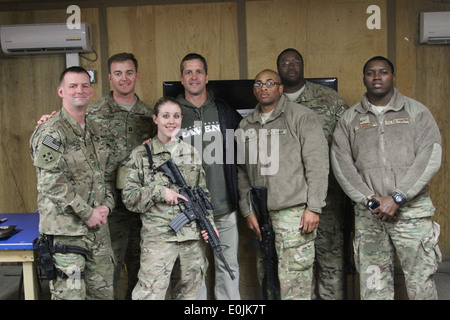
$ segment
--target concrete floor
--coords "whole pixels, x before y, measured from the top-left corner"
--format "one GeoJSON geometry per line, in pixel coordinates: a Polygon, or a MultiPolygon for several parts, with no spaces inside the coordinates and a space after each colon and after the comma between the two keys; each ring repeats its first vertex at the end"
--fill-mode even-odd
{"type": "Polygon", "coordinates": [[[437,284],[438,294],[439,300],[450,300],[450,261],[445,261],[443,262],[442,262],[435,276],[436,286],[437,284]]]}
{"type": "MultiPolygon", "coordinates": [[[[6,263],[4,264],[0,264],[0,300],[23,300],[24,298],[23,289],[21,289],[21,273],[22,269],[20,265],[13,263],[6,263]]],[[[435,277],[439,300],[450,300],[450,261],[444,261],[440,265],[435,277]]],[[[41,280],[41,289],[39,293],[39,300],[50,300],[50,295],[47,280],[41,280]]],[[[395,294],[399,300],[407,299],[406,293],[403,282],[402,277],[398,277],[398,282],[396,279],[396,291],[398,286],[398,293],[395,294]]]]}

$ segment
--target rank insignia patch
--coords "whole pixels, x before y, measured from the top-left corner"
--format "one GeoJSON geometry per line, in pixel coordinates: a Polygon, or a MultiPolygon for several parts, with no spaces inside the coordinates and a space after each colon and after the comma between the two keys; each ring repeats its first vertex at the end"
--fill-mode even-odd
{"type": "Polygon", "coordinates": [[[47,135],[44,139],[42,143],[48,147],[56,151],[58,150],[61,144],[61,142],[56,139],[55,139],[49,135],[47,135]]]}
{"type": "Polygon", "coordinates": [[[367,116],[361,116],[360,119],[360,125],[370,124],[368,123],[370,123],[369,116],[365,115],[367,116]]]}

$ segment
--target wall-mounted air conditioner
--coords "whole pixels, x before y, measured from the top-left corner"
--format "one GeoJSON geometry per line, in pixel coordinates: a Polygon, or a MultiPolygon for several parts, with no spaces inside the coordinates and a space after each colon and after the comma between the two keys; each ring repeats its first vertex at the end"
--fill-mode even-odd
{"type": "Polygon", "coordinates": [[[9,54],[63,53],[92,52],[92,29],[90,23],[80,23],[80,29],[69,29],[66,23],[53,23],[51,24],[34,24],[12,25],[4,25],[0,26],[0,30],[1,46],[4,53],[9,54]]]}
{"type": "Polygon", "coordinates": [[[450,12],[424,12],[420,13],[420,43],[433,44],[450,44],[450,12]]]}

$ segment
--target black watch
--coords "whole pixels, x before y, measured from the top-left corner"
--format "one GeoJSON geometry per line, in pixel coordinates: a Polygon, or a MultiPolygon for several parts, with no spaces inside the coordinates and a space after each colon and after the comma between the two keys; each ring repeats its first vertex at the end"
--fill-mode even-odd
{"type": "Polygon", "coordinates": [[[394,200],[394,202],[395,202],[400,205],[404,204],[406,200],[404,196],[400,193],[398,192],[394,192],[391,194],[394,200]]]}

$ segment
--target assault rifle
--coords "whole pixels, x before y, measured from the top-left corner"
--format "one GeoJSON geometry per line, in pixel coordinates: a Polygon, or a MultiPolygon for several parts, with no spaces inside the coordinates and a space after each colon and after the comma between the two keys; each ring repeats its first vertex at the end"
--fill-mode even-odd
{"type": "Polygon", "coordinates": [[[260,229],[262,239],[259,243],[259,249],[265,256],[266,270],[263,278],[262,287],[263,298],[268,301],[270,293],[272,300],[280,300],[280,285],[278,277],[278,261],[275,246],[275,235],[270,222],[269,213],[267,206],[267,188],[256,186],[251,188],[251,197],[253,206],[257,214],[259,227],[260,229]]]}
{"type": "Polygon", "coordinates": [[[171,221],[169,225],[173,231],[177,232],[185,225],[196,219],[200,225],[201,229],[206,231],[209,237],[208,241],[211,247],[223,262],[232,280],[236,279],[235,277],[222,253],[229,247],[222,245],[212,225],[206,216],[208,214],[207,210],[212,210],[212,205],[208,200],[204,190],[200,187],[193,188],[187,185],[177,166],[171,158],[167,161],[155,169],[162,172],[171,179],[172,183],[176,183],[180,188],[179,193],[189,200],[187,202],[180,198],[178,198],[178,204],[182,210],[181,214],[171,221]],[[180,206],[182,203],[183,207],[180,206]]]}

